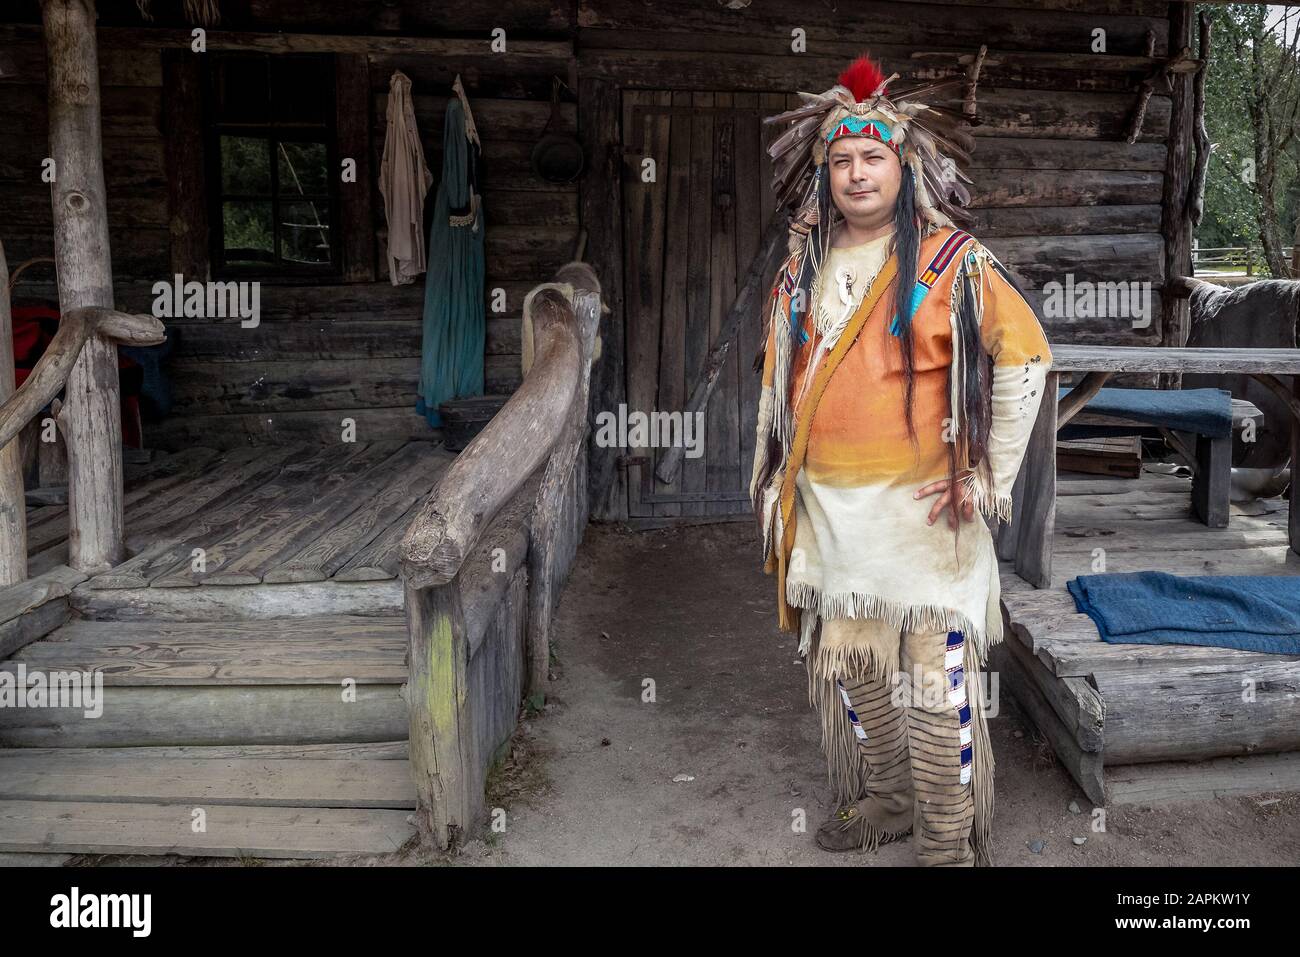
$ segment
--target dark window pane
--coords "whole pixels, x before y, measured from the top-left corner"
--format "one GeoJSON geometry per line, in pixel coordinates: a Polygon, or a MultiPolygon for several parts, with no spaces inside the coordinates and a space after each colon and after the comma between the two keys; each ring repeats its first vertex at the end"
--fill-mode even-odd
{"type": "Polygon", "coordinates": [[[216,104],[218,121],[226,123],[263,124],[270,121],[270,96],[268,58],[264,56],[220,56],[217,61],[216,104]]]}
{"type": "Polygon", "coordinates": [[[269,201],[255,202],[229,201],[223,203],[223,241],[226,262],[275,262],[272,206],[269,201]]]}
{"type": "Polygon", "coordinates": [[[274,122],[299,126],[306,124],[326,125],[332,104],[333,78],[330,59],[325,57],[308,57],[278,56],[271,59],[272,115],[274,122]]]}
{"type": "Polygon", "coordinates": [[[222,192],[264,195],[269,196],[271,192],[270,157],[270,141],[262,138],[222,135],[221,141],[222,192]]]}
{"type": "Polygon", "coordinates": [[[278,152],[280,196],[286,198],[307,193],[323,193],[328,191],[327,149],[324,143],[280,142],[278,152]]]}
{"type": "Polygon", "coordinates": [[[330,263],[329,218],[328,204],[321,201],[305,202],[281,202],[281,255],[284,260],[294,262],[320,264],[330,263]]]}

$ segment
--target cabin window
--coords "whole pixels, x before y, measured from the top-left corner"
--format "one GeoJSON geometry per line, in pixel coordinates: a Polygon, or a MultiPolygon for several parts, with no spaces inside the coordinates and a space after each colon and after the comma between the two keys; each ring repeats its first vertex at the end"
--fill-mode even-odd
{"type": "Polygon", "coordinates": [[[332,56],[223,54],[213,56],[210,92],[210,158],[214,269],[223,273],[290,274],[334,273],[338,268],[337,200],[334,153],[334,66],[332,56]]]}

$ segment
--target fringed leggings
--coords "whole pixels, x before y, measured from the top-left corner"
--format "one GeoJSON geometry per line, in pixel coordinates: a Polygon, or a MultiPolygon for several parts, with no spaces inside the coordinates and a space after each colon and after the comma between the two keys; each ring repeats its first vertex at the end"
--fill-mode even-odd
{"type": "Polygon", "coordinates": [[[965,866],[987,862],[987,842],[992,809],[992,762],[973,654],[961,632],[914,632],[893,630],[876,620],[826,620],[813,653],[814,681],[831,682],[836,693],[822,695],[822,707],[840,712],[850,729],[848,754],[843,754],[841,722],[823,711],[824,739],[837,795],[844,804],[855,804],[867,822],[866,846],[874,846],[912,831],[919,864],[965,866]]]}

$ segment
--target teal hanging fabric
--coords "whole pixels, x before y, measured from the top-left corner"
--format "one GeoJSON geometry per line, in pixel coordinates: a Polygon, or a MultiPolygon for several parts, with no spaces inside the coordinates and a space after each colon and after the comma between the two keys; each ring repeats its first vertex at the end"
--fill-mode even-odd
{"type": "Polygon", "coordinates": [[[458,77],[455,86],[458,96],[449,101],[446,111],[442,173],[430,224],[423,324],[422,360],[416,409],[434,427],[442,426],[438,405],[450,399],[484,394],[485,303],[484,298],[484,225],[478,186],[481,149],[458,77]]]}

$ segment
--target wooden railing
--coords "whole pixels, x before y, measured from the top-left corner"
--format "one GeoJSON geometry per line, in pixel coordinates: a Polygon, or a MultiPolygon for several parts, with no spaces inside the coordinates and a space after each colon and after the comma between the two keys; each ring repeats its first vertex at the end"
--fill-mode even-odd
{"type": "MultiPolygon", "coordinates": [[[[1194,246],[1192,250],[1193,270],[1211,274],[1215,272],[1231,274],[1242,273],[1248,276],[1253,276],[1258,268],[1264,266],[1266,262],[1262,246],[1231,247],[1210,247],[1194,246]]],[[[1293,260],[1295,247],[1283,247],[1281,251],[1284,259],[1293,260]]]]}
{"type": "Polygon", "coordinates": [[[601,308],[599,282],[590,266],[575,262],[560,269],[554,282],[534,288],[525,301],[525,321],[532,324],[536,356],[519,389],[447,469],[401,542],[401,558],[409,636],[407,699],[409,715],[409,753],[417,794],[416,824],[423,839],[445,849],[483,810],[485,778],[496,754],[514,730],[523,692],[545,692],[552,606],[586,520],[585,443],[590,368],[601,308]]]}
{"type": "MultiPolygon", "coordinates": [[[[162,322],[150,316],[132,315],[101,307],[70,308],[61,318],[58,330],[22,386],[15,390],[12,322],[7,263],[0,243],[0,587],[26,580],[26,521],[21,456],[16,437],[32,419],[51,403],[55,423],[62,431],[64,409],[57,399],[87,343],[95,339],[130,345],[152,345],[166,341],[162,322]]],[[[75,514],[70,514],[70,533],[74,539],[77,532],[75,514]]]]}

